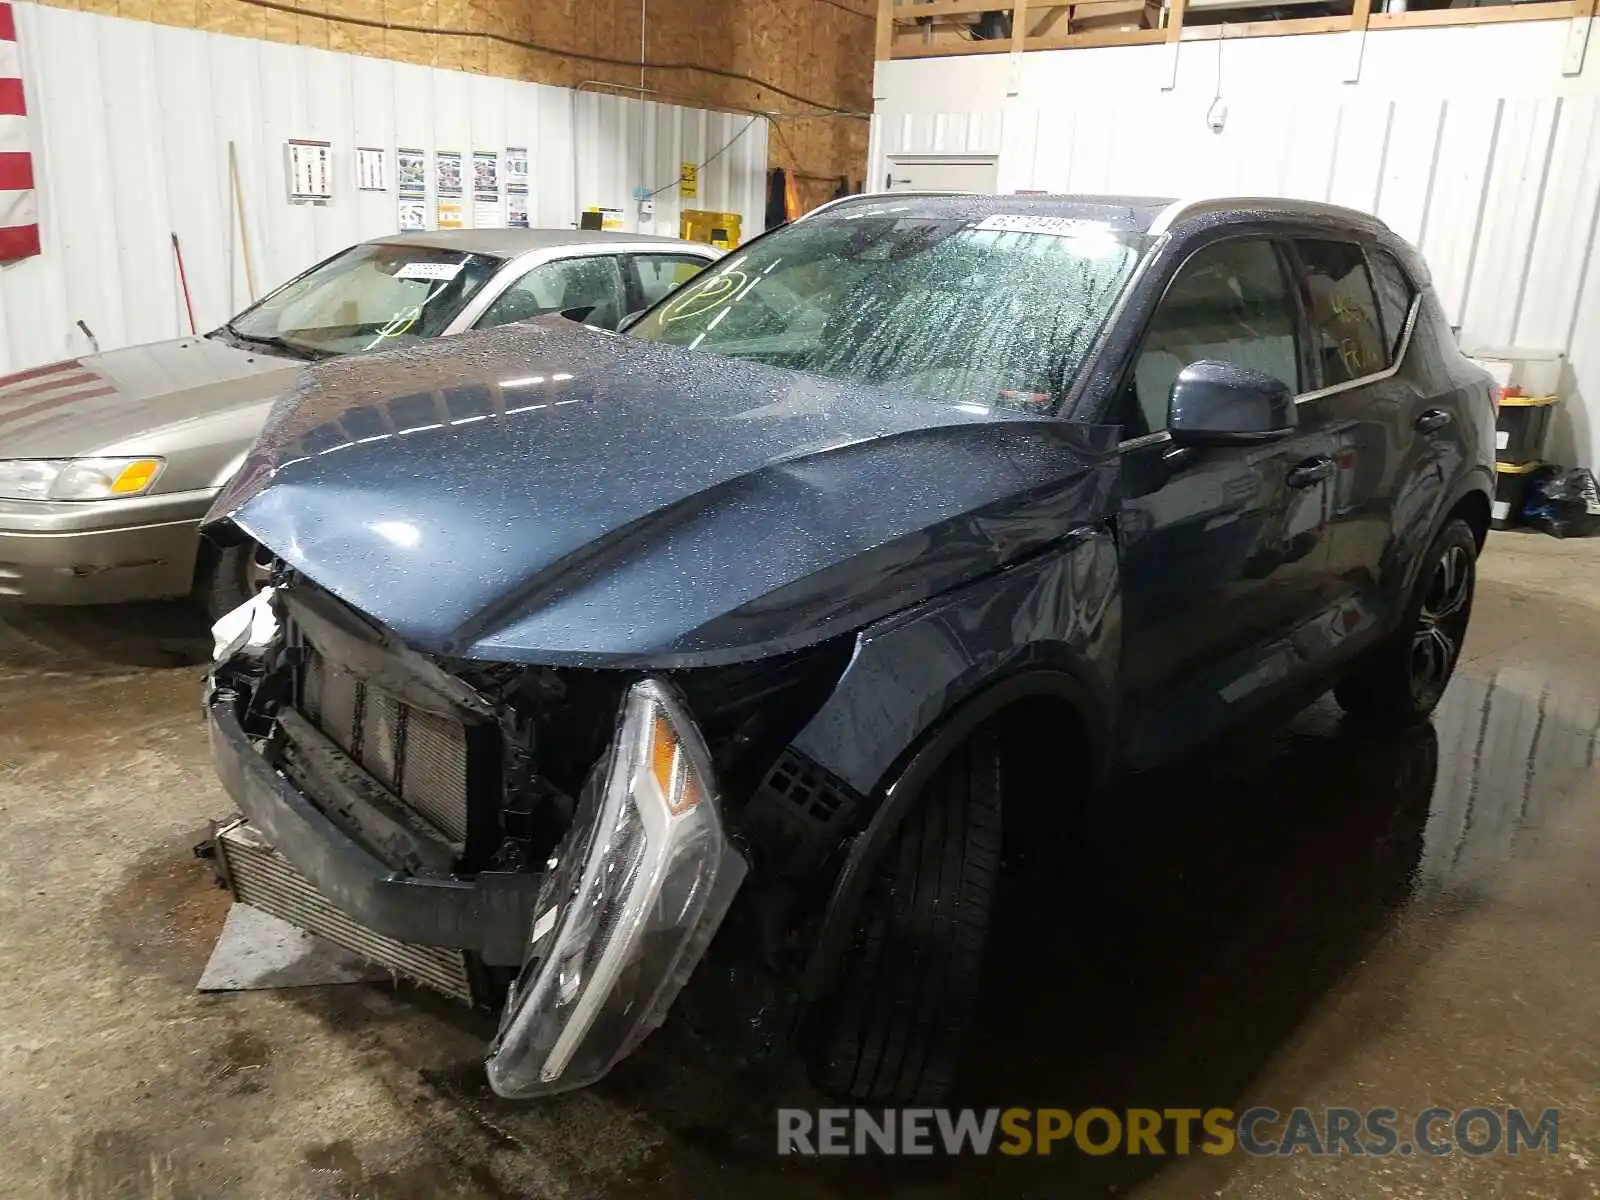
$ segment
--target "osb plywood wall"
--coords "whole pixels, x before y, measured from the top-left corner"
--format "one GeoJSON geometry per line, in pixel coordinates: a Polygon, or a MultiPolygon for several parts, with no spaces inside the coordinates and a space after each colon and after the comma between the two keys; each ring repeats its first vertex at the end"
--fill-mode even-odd
{"type": "Polygon", "coordinates": [[[786,113],[773,124],[770,163],[798,172],[802,204],[808,208],[832,196],[841,175],[855,184],[864,175],[868,122],[852,116],[814,115],[825,109],[866,114],[871,108],[874,0],[429,0],[427,0],[40,0],[53,6],[565,86],[594,81],[638,87],[642,14],[644,31],[644,85],[674,103],[786,113]]]}

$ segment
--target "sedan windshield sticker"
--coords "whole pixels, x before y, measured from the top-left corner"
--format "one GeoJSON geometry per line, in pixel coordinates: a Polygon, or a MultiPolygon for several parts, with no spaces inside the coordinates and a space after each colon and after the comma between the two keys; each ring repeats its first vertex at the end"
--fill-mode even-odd
{"type": "Polygon", "coordinates": [[[453,280],[460,273],[463,263],[428,262],[408,262],[395,273],[395,278],[402,279],[434,280],[445,281],[453,280]]]}

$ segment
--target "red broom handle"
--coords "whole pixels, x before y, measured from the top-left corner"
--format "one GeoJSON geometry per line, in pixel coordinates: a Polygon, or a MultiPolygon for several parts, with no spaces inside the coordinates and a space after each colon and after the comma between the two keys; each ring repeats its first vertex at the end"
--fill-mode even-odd
{"type": "Polygon", "coordinates": [[[186,308],[191,335],[197,334],[196,322],[181,249],[177,234],[173,231],[171,238],[182,292],[186,308]]]}

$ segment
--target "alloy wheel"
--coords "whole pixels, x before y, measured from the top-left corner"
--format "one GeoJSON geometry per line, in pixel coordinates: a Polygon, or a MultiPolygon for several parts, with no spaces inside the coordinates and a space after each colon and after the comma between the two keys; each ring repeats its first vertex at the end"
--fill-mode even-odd
{"type": "Polygon", "coordinates": [[[1440,693],[1448,681],[1459,656],[1468,622],[1473,580],[1473,564],[1467,547],[1457,544],[1448,547],[1438,561],[1429,580],[1412,639],[1411,672],[1415,695],[1424,696],[1440,693]]]}

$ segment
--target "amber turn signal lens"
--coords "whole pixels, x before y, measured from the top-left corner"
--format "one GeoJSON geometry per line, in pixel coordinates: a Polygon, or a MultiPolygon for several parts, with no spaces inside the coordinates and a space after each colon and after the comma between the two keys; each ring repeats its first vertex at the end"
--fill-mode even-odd
{"type": "Polygon", "coordinates": [[[128,495],[137,494],[147,489],[160,469],[161,461],[157,459],[140,459],[129,464],[113,480],[110,490],[113,495],[128,495]]]}
{"type": "Polygon", "coordinates": [[[651,769],[661,793],[670,806],[673,798],[674,774],[679,751],[676,738],[666,717],[658,711],[653,720],[650,754],[651,769]]]}

